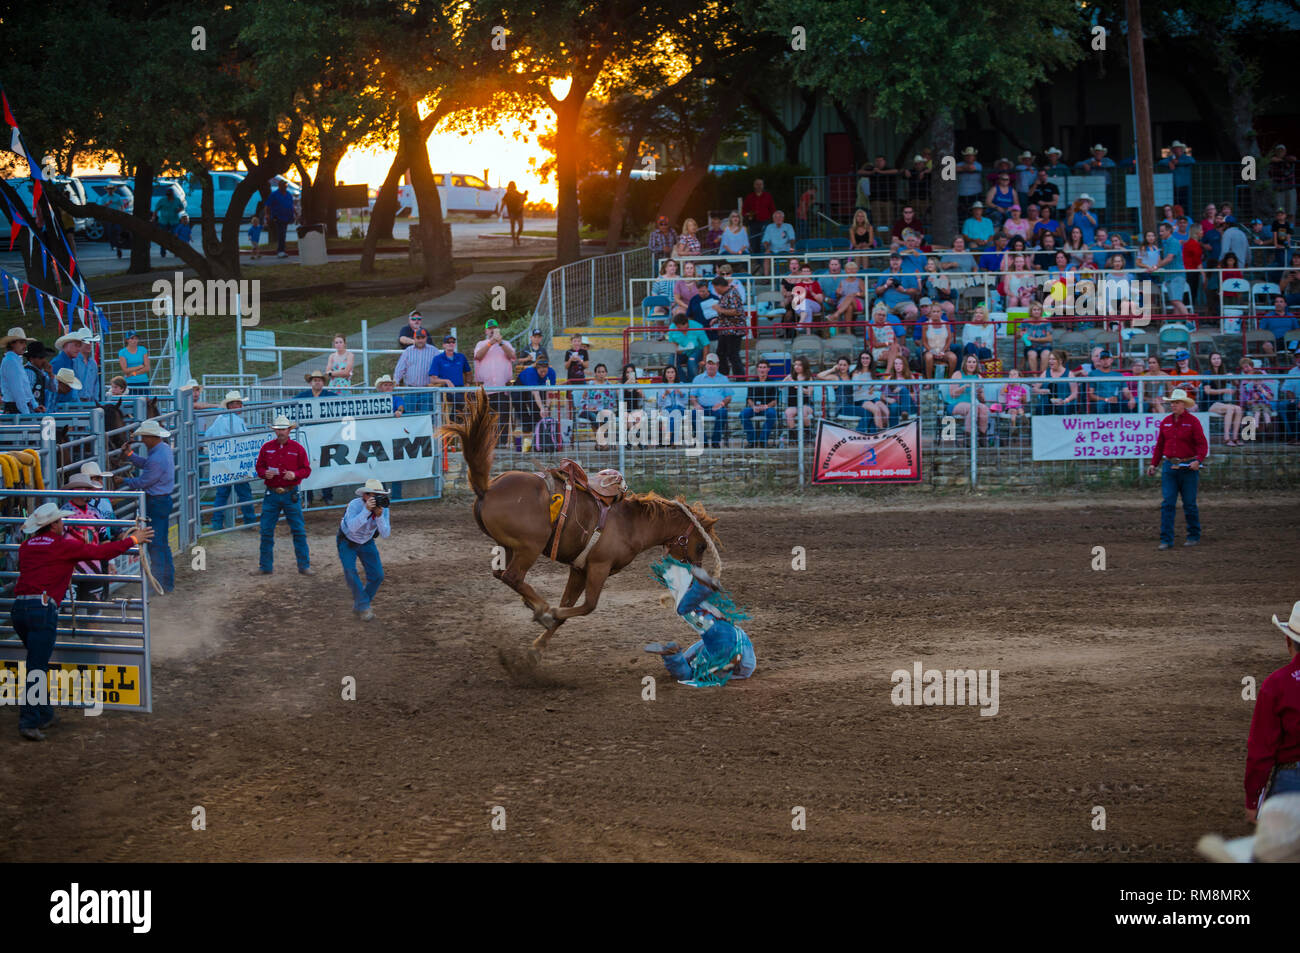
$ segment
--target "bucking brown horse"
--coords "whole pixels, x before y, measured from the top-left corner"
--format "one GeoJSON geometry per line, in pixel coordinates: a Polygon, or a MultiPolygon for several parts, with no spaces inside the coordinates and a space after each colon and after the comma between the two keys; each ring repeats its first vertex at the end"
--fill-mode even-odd
{"type": "Polygon", "coordinates": [[[491,477],[492,462],[500,431],[499,420],[482,389],[467,396],[467,412],[457,421],[440,428],[439,435],[459,438],[475,496],[473,511],[480,528],[505,550],[506,567],[492,574],[519,594],[544,631],[532,644],[539,653],[565,620],[594,611],[607,578],[629,565],[640,553],[654,546],[664,546],[672,557],[700,566],[706,553],[714,555],[716,576],[721,570],[713,519],[699,503],[689,507],[682,499],[670,500],[655,494],[625,494],[606,509],[594,494],[570,487],[566,517],[560,524],[559,540],[553,540],[552,500],[565,494],[564,480],[554,474],[513,470],[491,477]],[[570,574],[558,607],[552,607],[524,580],[527,573],[541,554],[570,566],[570,574]],[[604,523],[594,545],[590,543],[604,515],[604,523]],[[580,592],[583,596],[582,605],[574,605],[580,592]]]}

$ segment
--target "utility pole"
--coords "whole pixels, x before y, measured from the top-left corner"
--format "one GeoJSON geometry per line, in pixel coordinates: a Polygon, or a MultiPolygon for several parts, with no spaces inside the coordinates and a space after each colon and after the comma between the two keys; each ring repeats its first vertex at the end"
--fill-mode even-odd
{"type": "Polygon", "coordinates": [[[1142,25],[1140,0],[1126,0],[1126,12],[1130,67],[1130,83],[1135,131],[1136,161],[1140,198],[1140,234],[1156,226],[1153,176],[1154,162],[1142,25]]]}

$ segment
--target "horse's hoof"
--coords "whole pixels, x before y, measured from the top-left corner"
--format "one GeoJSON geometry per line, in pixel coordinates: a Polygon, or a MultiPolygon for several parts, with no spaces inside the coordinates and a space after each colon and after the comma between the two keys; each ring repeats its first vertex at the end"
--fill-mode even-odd
{"type": "Polygon", "coordinates": [[[549,631],[551,631],[558,627],[558,622],[549,610],[548,610],[535,617],[535,620],[549,631]]]}

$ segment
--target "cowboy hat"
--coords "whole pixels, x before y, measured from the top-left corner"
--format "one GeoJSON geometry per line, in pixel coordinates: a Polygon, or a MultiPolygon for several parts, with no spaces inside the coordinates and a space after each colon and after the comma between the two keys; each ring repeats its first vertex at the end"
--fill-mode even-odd
{"type": "Polygon", "coordinates": [[[1253,862],[1272,863],[1300,861],[1300,793],[1286,792],[1267,798],[1259,807],[1256,835],[1226,841],[1219,835],[1204,835],[1197,846],[1199,853],[1213,861],[1223,863],[1249,863],[1253,862]]]}
{"type": "Polygon", "coordinates": [[[11,342],[18,341],[34,342],[38,339],[28,337],[25,332],[21,327],[9,328],[8,334],[0,338],[0,349],[6,348],[11,342]]]}
{"type": "Polygon", "coordinates": [[[1025,150],[1019,154],[1018,158],[1033,158],[1034,153],[1029,150],[1025,150]]]}
{"type": "Polygon", "coordinates": [[[973,147],[967,147],[963,150],[962,155],[973,155],[978,154],[978,150],[973,147]]]}
{"type": "Polygon", "coordinates": [[[376,387],[382,384],[387,383],[394,383],[393,379],[389,374],[384,374],[374,382],[376,387]]]}
{"type": "Polygon", "coordinates": [[[1046,149],[1045,154],[1060,156],[1063,152],[1058,148],[1053,146],[1046,149]]]}
{"type": "Polygon", "coordinates": [[[305,381],[310,383],[313,379],[318,378],[322,379],[322,381],[327,381],[326,373],[318,370],[307,373],[304,376],[305,381]]]}
{"type": "Polygon", "coordinates": [[[96,485],[90,476],[81,472],[72,475],[66,482],[63,488],[66,490],[79,489],[101,489],[102,487],[96,485]]]}
{"type": "Polygon", "coordinates": [[[79,333],[74,331],[59,337],[55,342],[55,349],[61,349],[65,343],[72,343],[81,344],[84,340],[79,333]]]}
{"type": "Polygon", "coordinates": [[[75,332],[80,339],[85,343],[98,343],[100,339],[99,335],[94,335],[90,328],[86,327],[82,327],[75,332]]]}
{"type": "Polygon", "coordinates": [[[1078,201],[1086,201],[1093,202],[1095,201],[1092,196],[1086,193],[1081,193],[1078,197],[1078,201]]]}
{"type": "Polygon", "coordinates": [[[1272,616],[1272,622],[1288,636],[1288,638],[1300,645],[1300,602],[1296,602],[1292,610],[1290,618],[1286,622],[1280,621],[1277,615],[1272,616]]]}
{"type": "Polygon", "coordinates": [[[170,433],[159,425],[155,419],[147,419],[140,424],[133,432],[133,436],[153,436],[161,438],[166,438],[170,436],[170,433]]]}
{"type": "Polygon", "coordinates": [[[1178,140],[1174,140],[1171,144],[1170,148],[1187,148],[1186,144],[1178,140]]]}
{"type": "Polygon", "coordinates": [[[231,390],[226,393],[221,402],[221,407],[226,408],[231,402],[238,402],[242,403],[247,399],[237,390],[231,390]]]}
{"type": "Polygon", "coordinates": [[[195,379],[191,378],[183,385],[178,389],[181,391],[196,389],[200,387],[199,383],[195,379]]]}
{"type": "Polygon", "coordinates": [[[390,491],[384,487],[382,481],[375,478],[368,478],[363,486],[354,491],[356,496],[361,496],[365,493],[388,495],[390,491]]]}
{"type": "Polygon", "coordinates": [[[976,201],[971,205],[971,209],[981,209],[985,208],[984,204],[980,201],[976,201]]]}
{"type": "Polygon", "coordinates": [[[64,518],[64,513],[56,503],[45,503],[29,514],[22,525],[22,531],[27,534],[32,534],[64,518]]]}
{"type": "Polygon", "coordinates": [[[104,472],[96,461],[91,460],[84,463],[81,467],[79,472],[93,479],[101,479],[105,476],[104,472]]]}
{"type": "Polygon", "coordinates": [[[1108,153],[1108,149],[1104,146],[1100,144],[1095,144],[1091,149],[1092,152],[1100,151],[1104,154],[1108,153]]]}
{"type": "Polygon", "coordinates": [[[78,390],[82,389],[82,384],[77,378],[72,368],[65,367],[59,370],[55,376],[56,380],[60,383],[65,384],[74,390],[78,390]]]}
{"type": "Polygon", "coordinates": [[[1173,391],[1169,396],[1160,398],[1168,403],[1177,402],[1182,402],[1190,406],[1195,406],[1196,402],[1194,398],[1189,397],[1184,389],[1178,388],[1173,391]]]}
{"type": "Polygon", "coordinates": [[[285,415],[281,414],[276,416],[272,424],[272,430],[288,429],[292,429],[294,425],[292,423],[285,415]]]}

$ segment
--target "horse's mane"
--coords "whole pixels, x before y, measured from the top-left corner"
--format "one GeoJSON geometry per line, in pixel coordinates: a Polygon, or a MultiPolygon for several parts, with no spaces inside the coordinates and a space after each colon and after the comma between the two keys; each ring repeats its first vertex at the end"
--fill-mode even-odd
{"type": "Polygon", "coordinates": [[[681,512],[678,505],[680,503],[688,508],[708,533],[715,545],[719,545],[720,541],[715,528],[717,520],[708,514],[702,502],[689,503],[680,495],[672,500],[652,491],[642,494],[629,493],[625,495],[624,500],[638,506],[645,512],[659,516],[673,516],[681,512]]]}

